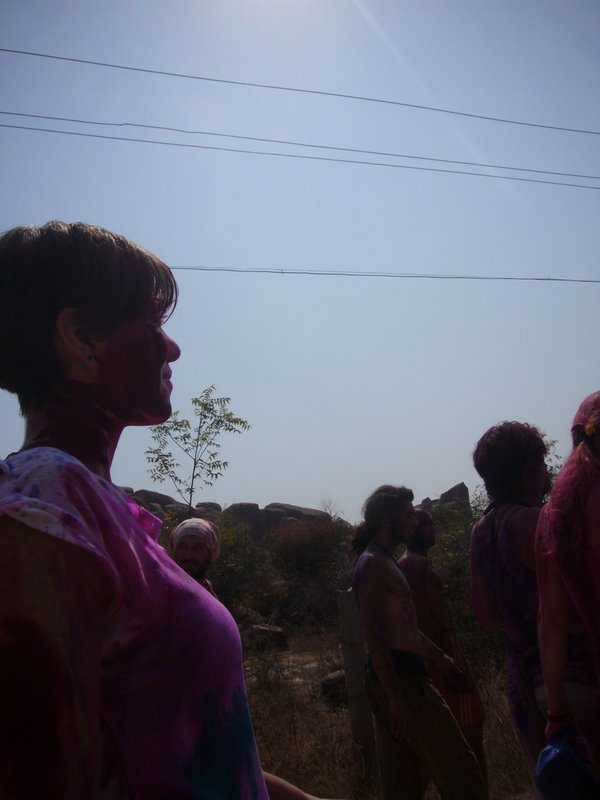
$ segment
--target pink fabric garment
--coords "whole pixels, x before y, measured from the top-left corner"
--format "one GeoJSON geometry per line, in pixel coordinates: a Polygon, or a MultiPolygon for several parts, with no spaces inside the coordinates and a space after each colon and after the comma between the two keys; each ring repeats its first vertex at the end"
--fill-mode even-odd
{"type": "MultiPolygon", "coordinates": [[[[115,775],[96,776],[105,786],[125,775],[130,797],[136,800],[268,800],[247,704],[239,632],[229,612],[212,596],[175,565],[156,540],[161,522],[129,500],[118,490],[70,456],[54,448],[37,448],[14,455],[0,462],[0,512],[58,543],[68,543],[92,555],[110,583],[114,599],[102,625],[100,647],[99,721],[86,719],[84,724],[99,724],[112,749],[115,775]]],[[[51,586],[67,610],[77,613],[78,597],[68,581],[51,586]]],[[[15,608],[35,606],[36,585],[21,587],[23,603],[13,597],[15,608]]],[[[39,581],[53,581],[51,569],[39,573],[39,581]]],[[[95,681],[92,674],[75,676],[84,684],[95,681]]],[[[2,552],[4,542],[0,535],[0,556],[6,564],[7,554],[2,552]]],[[[36,624],[45,616],[38,608],[36,624]]],[[[95,643],[81,641],[81,650],[95,643]]]]}
{"type": "Polygon", "coordinates": [[[586,497],[580,499],[577,507],[578,547],[570,549],[568,541],[563,550],[559,548],[559,536],[569,536],[572,532],[567,519],[565,528],[559,532],[553,524],[552,510],[547,506],[541,513],[536,533],[536,545],[538,558],[551,558],[567,592],[569,598],[588,633],[594,649],[597,679],[600,684],[600,616],[598,612],[600,602],[600,472],[589,489],[586,497]]]}

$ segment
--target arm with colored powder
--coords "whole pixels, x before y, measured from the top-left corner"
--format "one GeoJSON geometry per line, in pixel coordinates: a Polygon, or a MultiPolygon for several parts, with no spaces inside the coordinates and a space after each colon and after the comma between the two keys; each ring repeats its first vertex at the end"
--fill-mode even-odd
{"type": "Polygon", "coordinates": [[[548,702],[548,713],[554,717],[565,718],[554,721],[549,721],[546,727],[546,737],[549,742],[556,736],[564,722],[569,720],[571,712],[565,689],[568,620],[567,599],[565,588],[551,559],[538,552],[537,557],[537,571],[539,596],[538,617],[538,637],[542,667],[548,702]]]}
{"type": "Polygon", "coordinates": [[[429,562],[424,558],[418,558],[404,557],[398,561],[398,566],[404,575],[409,586],[417,615],[417,620],[419,624],[422,649],[425,656],[448,680],[452,686],[461,686],[463,679],[463,672],[453,659],[452,655],[430,639],[421,629],[424,618],[438,626],[441,630],[446,631],[450,621],[445,602],[441,596],[442,588],[441,580],[429,562]]]}
{"type": "Polygon", "coordinates": [[[110,593],[107,579],[90,555],[73,546],[4,517],[0,520],[0,664],[0,796],[18,800],[39,797],[48,800],[82,800],[93,795],[98,781],[100,665],[100,634],[104,608],[108,605],[110,593]]]}
{"type": "Polygon", "coordinates": [[[452,686],[458,688],[462,686],[465,675],[452,656],[445,652],[420,631],[422,647],[425,657],[431,660],[448,680],[452,686]]]}
{"type": "Polygon", "coordinates": [[[306,793],[284,780],[264,771],[264,776],[270,800],[318,800],[320,799],[306,793]]]}

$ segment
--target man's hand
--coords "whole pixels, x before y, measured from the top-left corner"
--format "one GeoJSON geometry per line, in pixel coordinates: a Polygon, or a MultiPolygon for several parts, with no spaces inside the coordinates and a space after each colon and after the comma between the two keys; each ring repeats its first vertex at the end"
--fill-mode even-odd
{"type": "Polygon", "coordinates": [[[404,740],[410,738],[414,731],[414,725],[412,717],[407,705],[401,694],[396,694],[388,699],[391,732],[394,737],[400,740],[404,740]]]}
{"type": "Polygon", "coordinates": [[[443,654],[439,667],[446,679],[453,688],[460,689],[464,687],[466,678],[464,673],[458,665],[455,660],[446,654],[443,654]]]}

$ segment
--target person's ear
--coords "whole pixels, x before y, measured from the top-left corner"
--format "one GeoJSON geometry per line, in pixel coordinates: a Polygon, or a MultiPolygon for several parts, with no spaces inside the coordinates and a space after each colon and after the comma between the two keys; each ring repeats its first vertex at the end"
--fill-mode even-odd
{"type": "Polygon", "coordinates": [[[56,350],[64,364],[68,378],[85,382],[94,382],[98,369],[98,359],[96,353],[96,345],[89,335],[85,333],[81,324],[80,317],[78,310],[73,308],[67,308],[60,311],[57,317],[56,323],[55,344],[56,350]]]}

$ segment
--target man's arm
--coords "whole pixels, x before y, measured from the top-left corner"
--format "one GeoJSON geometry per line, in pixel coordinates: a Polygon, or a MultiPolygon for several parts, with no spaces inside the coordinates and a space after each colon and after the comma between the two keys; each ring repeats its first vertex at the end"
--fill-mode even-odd
{"type": "Polygon", "coordinates": [[[422,647],[424,655],[434,664],[453,686],[460,688],[463,684],[464,678],[464,674],[452,656],[445,652],[433,642],[424,634],[420,632],[422,647]]]}
{"type": "Polygon", "coordinates": [[[490,588],[481,566],[483,548],[481,535],[474,529],[471,540],[470,561],[471,597],[473,610],[476,620],[482,629],[488,633],[503,630],[503,623],[500,616],[495,597],[490,588]]]}
{"type": "Polygon", "coordinates": [[[80,800],[92,796],[98,777],[101,625],[111,595],[108,580],[92,556],[76,547],[25,526],[3,516],[0,520],[0,695],[0,796],[20,800],[36,796],[48,800],[80,800]]]}
{"type": "Polygon", "coordinates": [[[270,800],[318,800],[320,799],[304,792],[286,781],[267,772],[263,772],[264,777],[270,800]]]}
{"type": "Polygon", "coordinates": [[[398,562],[398,566],[404,575],[410,588],[420,630],[422,650],[426,658],[432,663],[445,675],[452,685],[462,685],[463,674],[450,653],[446,651],[435,643],[421,630],[422,618],[428,619],[429,623],[435,622],[441,631],[449,631],[451,624],[446,605],[442,595],[442,585],[439,577],[429,562],[424,558],[416,558],[408,556],[401,558],[398,562]]]}
{"type": "MultiPolygon", "coordinates": [[[[358,579],[358,586],[360,601],[360,611],[368,652],[379,681],[386,693],[388,701],[392,736],[403,739],[409,737],[413,728],[413,724],[410,713],[406,705],[391,656],[392,644],[389,640],[388,628],[386,622],[386,607],[391,580],[389,564],[382,559],[363,556],[363,562],[358,579]]],[[[406,615],[413,614],[412,608],[406,608],[406,615]]],[[[396,624],[401,625],[400,617],[396,624]]]]}

